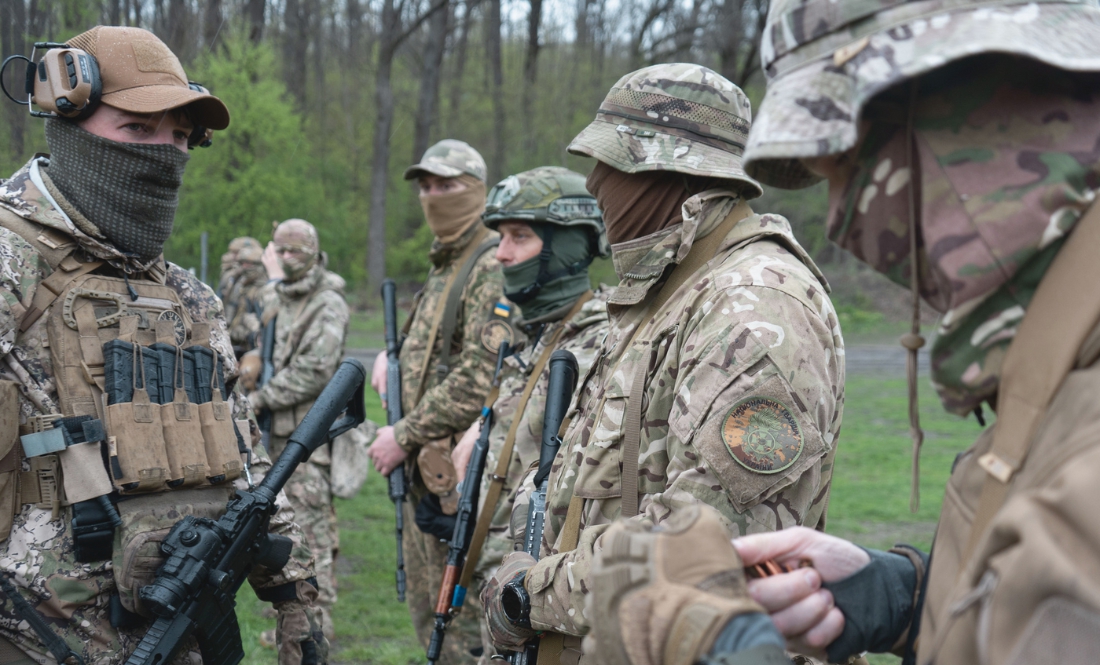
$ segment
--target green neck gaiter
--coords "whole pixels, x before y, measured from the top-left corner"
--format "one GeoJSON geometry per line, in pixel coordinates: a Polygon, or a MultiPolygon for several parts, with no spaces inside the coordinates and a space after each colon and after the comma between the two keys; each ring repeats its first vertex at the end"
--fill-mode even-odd
{"type": "MultiPolygon", "coordinates": [[[[576,274],[567,274],[547,282],[532,299],[519,305],[525,321],[531,321],[572,303],[581,295],[591,288],[587,269],[582,269],[576,274]]],[[[551,257],[546,271],[552,275],[591,258],[591,245],[588,231],[581,228],[555,226],[550,243],[551,257]]],[[[518,292],[535,282],[540,272],[540,260],[537,256],[521,263],[503,268],[505,295],[518,292]]],[[[543,224],[531,224],[533,229],[546,243],[546,232],[543,224]]]]}
{"type": "Polygon", "coordinates": [[[160,255],[172,229],[182,178],[189,155],[173,145],[124,143],[94,135],[67,120],[48,119],[44,128],[51,153],[48,175],[70,205],[82,214],[118,249],[143,261],[149,261],[160,255]]]}

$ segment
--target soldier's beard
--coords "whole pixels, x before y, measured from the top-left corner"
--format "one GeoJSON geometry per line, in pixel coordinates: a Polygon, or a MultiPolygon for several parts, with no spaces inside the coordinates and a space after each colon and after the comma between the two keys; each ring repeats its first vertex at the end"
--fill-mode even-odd
{"type": "Polygon", "coordinates": [[[456,178],[467,186],[462,190],[445,194],[426,196],[420,196],[420,201],[427,223],[433,234],[443,244],[454,242],[459,238],[478,221],[485,207],[486,193],[485,183],[470,175],[463,175],[456,178]]]}

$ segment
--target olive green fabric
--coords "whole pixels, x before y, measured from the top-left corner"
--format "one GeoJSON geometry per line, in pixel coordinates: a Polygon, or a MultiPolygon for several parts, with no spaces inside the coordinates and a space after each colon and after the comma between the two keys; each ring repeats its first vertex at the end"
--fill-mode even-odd
{"type": "MultiPolygon", "coordinates": [[[[530,321],[571,304],[583,293],[591,288],[587,268],[573,275],[566,274],[545,284],[534,298],[520,306],[524,320],[530,321]]],[[[548,266],[549,273],[554,274],[576,264],[593,259],[591,233],[586,227],[556,227],[553,232],[550,245],[551,256],[548,266]]],[[[503,268],[505,293],[517,292],[536,281],[540,270],[540,258],[536,256],[526,261],[503,268]]],[[[546,242],[546,228],[544,224],[536,223],[530,226],[542,240],[546,242]]]]}

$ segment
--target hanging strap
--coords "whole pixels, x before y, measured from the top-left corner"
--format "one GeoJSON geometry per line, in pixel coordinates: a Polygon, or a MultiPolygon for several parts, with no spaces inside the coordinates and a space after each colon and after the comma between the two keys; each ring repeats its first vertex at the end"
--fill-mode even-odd
{"type": "Polygon", "coordinates": [[[476,567],[507,477],[507,472],[512,460],[515,441],[525,408],[533,391],[539,382],[544,368],[569,322],[594,295],[592,291],[586,291],[576,302],[562,320],[561,324],[548,341],[533,367],[523,392],[514,410],[513,421],[508,431],[485,497],[482,501],[481,508],[469,548],[459,584],[468,589],[476,567]]]}
{"type": "MultiPolygon", "coordinates": [[[[445,307],[441,308],[437,306],[433,318],[426,346],[426,352],[421,369],[418,373],[419,381],[416,398],[409,408],[414,408],[420,401],[427,389],[426,383],[434,344],[444,315],[445,307]]],[[[478,243],[488,232],[487,228],[482,227],[471,241],[456,263],[459,265],[447,280],[444,287],[444,297],[448,299],[451,289],[455,286],[457,275],[461,272],[466,262],[479,247],[478,243]]],[[[443,346],[446,353],[449,346],[449,340],[444,340],[443,346]]]]}
{"type": "Polygon", "coordinates": [[[487,251],[499,245],[499,237],[482,242],[462,266],[453,284],[447,294],[442,321],[440,337],[442,341],[441,353],[436,368],[437,381],[442,381],[450,371],[451,342],[457,325],[458,308],[461,306],[463,289],[478,260],[487,251]]]}
{"type": "MultiPolygon", "coordinates": [[[[634,307],[642,311],[635,331],[623,349],[619,365],[627,352],[639,339],[648,346],[649,339],[641,339],[641,331],[650,328],[647,324],[651,312],[658,313],[670,297],[692,276],[717,255],[730,231],[743,219],[752,214],[752,210],[745,201],[741,201],[713,231],[693,244],[684,260],[675,267],[654,298],[634,307]]],[[[646,372],[639,370],[635,374],[631,387],[624,416],[625,428],[622,449],[622,498],[621,517],[625,519],[638,515],[638,458],[641,436],[642,404],[644,395],[646,372]]]]}
{"type": "Polygon", "coordinates": [[[1100,284],[1100,262],[1096,259],[1100,244],[1100,205],[1093,204],[1080,220],[1042,279],[1003,361],[997,404],[997,417],[991,449],[977,460],[986,473],[959,573],[960,577],[995,516],[1006,500],[1012,478],[1023,466],[1038,426],[1055,394],[1074,365],[1078,351],[1100,318],[1100,298],[1097,291],[1081,285],[1100,284]]]}

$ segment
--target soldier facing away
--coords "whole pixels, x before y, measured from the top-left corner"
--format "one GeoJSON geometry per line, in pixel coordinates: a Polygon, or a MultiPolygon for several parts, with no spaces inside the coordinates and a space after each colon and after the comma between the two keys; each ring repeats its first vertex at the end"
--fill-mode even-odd
{"type": "Polygon", "coordinates": [[[777,215],[753,213],[746,201],[761,194],[760,186],[742,170],[741,154],[752,114],[742,90],[711,70],[692,64],[669,64],[646,68],[622,77],[605,97],[594,121],[575,138],[568,150],[599,160],[586,182],[603,212],[615,268],[622,281],[608,299],[611,326],[594,366],[581,381],[572,418],[549,478],[542,558],[536,563],[524,552],[509,553],[482,594],[495,643],[514,648],[541,630],[565,635],[556,653],[539,654],[539,661],[574,660],[595,617],[584,612],[593,557],[613,520],[658,524],[697,503],[715,506],[729,535],[776,530],[800,524],[822,529],[843,403],[843,344],[824,278],[792,235],[788,221],[777,215]],[[521,583],[530,599],[530,629],[511,623],[500,602],[502,587],[521,583]]]}
{"type": "MultiPolygon", "coordinates": [[[[426,221],[435,237],[429,256],[432,266],[425,284],[417,296],[405,328],[405,338],[401,349],[402,395],[385,395],[389,399],[402,399],[404,418],[392,427],[381,427],[369,451],[376,468],[386,476],[399,464],[407,464],[411,500],[405,503],[407,525],[415,524],[416,507],[423,502],[430,511],[443,510],[453,514],[457,505],[457,480],[451,456],[455,435],[463,433],[477,417],[490,388],[499,343],[514,340],[510,323],[511,305],[503,300],[501,266],[492,253],[499,236],[478,223],[485,207],[486,169],[483,158],[467,143],[446,139],[427,149],[420,163],[407,168],[404,178],[417,180],[426,221]]],[[[418,636],[426,648],[434,622],[434,607],[445,564],[447,545],[435,536],[407,526],[404,533],[409,608],[418,636]]],[[[476,604],[452,622],[441,663],[473,662],[482,652],[476,604]]],[[[385,384],[385,356],[381,353],[374,366],[372,385],[381,394],[385,384]]]]}
{"type": "MultiPolygon", "coordinates": [[[[248,404],[235,389],[236,365],[218,297],[187,271],[164,260],[162,249],[171,232],[189,147],[208,130],[223,130],[229,123],[229,111],[217,97],[191,87],[177,57],[153,34],[141,29],[100,26],[74,37],[68,44],[79,51],[52,50],[45,57],[95,58],[102,98],[92,98],[82,113],[45,120],[50,157],[36,157],[0,185],[0,447],[0,507],[0,563],[4,599],[0,611],[0,657],[6,663],[43,663],[72,659],[67,650],[89,663],[122,664],[153,622],[138,593],[162,561],[158,543],[183,515],[218,518],[237,485],[244,488],[242,461],[252,459],[252,474],[263,474],[271,465],[261,449],[244,458],[238,445],[259,442],[248,404]],[[35,442],[61,426],[61,417],[83,417],[84,436],[110,436],[111,466],[105,469],[98,442],[41,450],[35,442]],[[202,406],[222,422],[231,415],[236,427],[198,434],[184,427],[202,406]],[[117,528],[98,497],[108,496],[122,522],[117,528]],[[34,614],[44,620],[45,631],[35,632],[34,614]],[[208,360],[204,374],[197,369],[201,357],[208,360]],[[210,393],[195,404],[199,388],[210,393]],[[180,457],[195,462],[179,468],[180,457]]],[[[292,558],[282,571],[254,570],[250,579],[260,598],[274,601],[279,617],[279,661],[285,665],[323,661],[327,647],[312,607],[317,595],[310,553],[282,498],[271,530],[293,538],[292,558]]],[[[193,643],[175,662],[201,663],[202,655],[193,643]]]]}
{"type": "MultiPolygon", "coordinates": [[[[954,463],[930,556],[904,545],[883,553],[804,529],[734,540],[735,550],[701,568],[701,574],[737,575],[742,566],[770,559],[795,567],[805,559],[814,568],[757,580],[727,594],[704,593],[693,584],[694,600],[670,612],[647,612],[635,601],[669,590],[667,575],[635,576],[635,584],[619,584],[624,567],[659,569],[660,564],[610,554],[594,595],[607,616],[617,616],[622,630],[608,622],[599,652],[607,663],[676,662],[668,625],[715,639],[709,659],[729,663],[779,663],[783,644],[839,662],[863,651],[897,653],[908,663],[969,664],[1092,663],[1100,644],[1100,520],[1095,509],[1096,478],[1100,475],[1099,291],[1100,211],[1094,203],[1100,178],[1100,11],[1094,3],[1053,2],[869,3],[847,14],[825,0],[773,2],[761,55],[770,82],[746,151],[747,169],[766,183],[792,188],[829,180],[828,236],[876,270],[907,286],[943,315],[932,348],[932,381],[946,410],[964,416],[986,404],[998,417],[954,463]],[[646,660],[627,644],[644,632],[655,648],[646,660]]],[[[664,538],[653,550],[698,551],[699,533],[633,534],[619,541],[619,553],[664,538]]]]}
{"type": "Polygon", "coordinates": [[[230,337],[237,359],[258,346],[261,327],[262,308],[261,293],[268,280],[268,274],[262,262],[263,253],[258,243],[241,248],[236,254],[235,268],[237,272],[227,290],[223,292],[223,299],[230,337]]]}
{"type": "MultiPolygon", "coordinates": [[[[284,278],[268,284],[263,295],[264,324],[274,319],[275,339],[273,354],[274,375],[262,387],[248,396],[255,410],[269,409],[271,413],[271,453],[277,455],[281,453],[288,437],[301,421],[332,376],[343,357],[350,317],[349,309],[344,296],[345,280],[326,269],[327,256],[320,248],[316,229],[304,219],[289,219],[277,226],[272,242],[284,278]]],[[[314,556],[317,581],[320,593],[318,604],[324,615],[324,623],[331,632],[331,610],[338,597],[333,563],[338,546],[338,536],[330,477],[331,463],[329,446],[322,446],[297,468],[285,491],[314,556]]],[[[269,632],[267,641],[274,642],[269,632]]]]}

